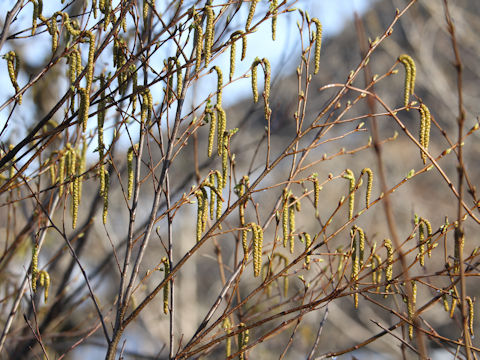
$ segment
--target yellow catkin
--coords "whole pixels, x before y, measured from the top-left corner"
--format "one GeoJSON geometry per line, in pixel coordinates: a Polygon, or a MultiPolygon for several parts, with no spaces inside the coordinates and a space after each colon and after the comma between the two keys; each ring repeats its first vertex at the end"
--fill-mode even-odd
{"type": "Polygon", "coordinates": [[[182,68],[180,62],[177,57],[176,62],[176,66],[177,84],[177,98],[180,100],[183,89],[183,81],[182,68]]]}
{"type": "Polygon", "coordinates": [[[210,127],[208,139],[208,144],[207,153],[208,157],[211,157],[213,152],[213,144],[215,135],[216,125],[217,121],[215,112],[212,110],[211,106],[208,102],[205,111],[205,115],[208,120],[210,123],[210,127]]]}
{"type": "MultiPolygon", "coordinates": [[[[310,234],[309,234],[305,232],[303,233],[305,240],[305,250],[308,251],[309,251],[312,241],[310,234]]],[[[306,255],[305,260],[305,265],[308,270],[310,267],[310,255],[306,255]]]]}
{"type": "Polygon", "coordinates": [[[81,123],[82,128],[82,132],[85,132],[87,128],[88,116],[89,111],[90,101],[87,90],[84,88],[79,88],[78,90],[80,94],[80,99],[79,120],[80,125],[81,123]]]}
{"type": "Polygon", "coordinates": [[[20,65],[19,61],[19,57],[17,55],[14,51],[10,51],[3,57],[6,59],[7,63],[8,73],[12,84],[15,90],[16,94],[18,94],[17,100],[19,105],[22,103],[22,94],[19,94],[20,90],[20,88],[17,82],[17,78],[20,65]]]}
{"type": "MultiPolygon", "coordinates": [[[[239,356],[239,360],[244,360],[245,358],[244,350],[248,344],[249,338],[249,331],[250,330],[246,329],[238,333],[238,341],[239,351],[241,352],[239,356]]],[[[239,325],[239,329],[241,329],[245,327],[245,323],[240,323],[239,325]]]]}
{"type": "Polygon", "coordinates": [[[79,176],[75,176],[73,180],[72,204],[72,229],[75,229],[76,227],[78,216],[79,207],[80,201],[80,178],[79,176]]]}
{"type": "Polygon", "coordinates": [[[253,245],[253,258],[254,276],[257,277],[260,275],[261,267],[261,261],[263,245],[263,231],[260,225],[252,223],[250,225],[252,229],[253,237],[252,243],[253,245]]]}
{"type": "MultiPolygon", "coordinates": [[[[387,282],[386,286],[385,287],[385,292],[388,292],[390,287],[391,286],[389,282],[393,279],[393,247],[392,243],[390,239],[385,239],[384,244],[387,250],[387,260],[385,272],[385,278],[387,282]]],[[[386,298],[387,294],[385,294],[386,298]]]]}
{"type": "Polygon", "coordinates": [[[241,61],[243,61],[245,59],[247,47],[247,36],[243,35],[245,36],[242,36],[242,46],[241,61]]]}
{"type": "Polygon", "coordinates": [[[230,56],[230,66],[229,77],[229,81],[232,81],[234,74],[235,70],[236,58],[236,35],[237,37],[238,33],[233,33],[230,38],[231,39],[230,56]]]}
{"type": "Polygon", "coordinates": [[[403,54],[399,56],[398,60],[404,65],[406,74],[405,76],[404,95],[404,105],[408,111],[410,100],[409,102],[410,97],[414,92],[415,81],[416,75],[416,67],[414,61],[409,55],[403,54]]]}
{"type": "Polygon", "coordinates": [[[223,156],[224,150],[226,149],[225,146],[225,140],[226,128],[227,124],[226,123],[227,119],[226,117],[226,113],[222,107],[223,106],[216,104],[215,108],[217,112],[218,125],[217,134],[217,152],[219,156],[223,156]]]}
{"type": "MultiPolygon", "coordinates": [[[[412,298],[408,300],[407,301],[407,309],[408,315],[410,322],[412,322],[414,317],[415,309],[416,302],[417,288],[416,282],[413,280],[411,281],[412,287],[412,298]]],[[[413,325],[409,324],[408,328],[408,332],[410,340],[414,339],[413,338],[413,325]]]]}
{"type": "Polygon", "coordinates": [[[209,63],[211,58],[212,50],[214,39],[214,21],[215,15],[213,10],[211,6],[207,4],[205,7],[206,19],[205,42],[205,66],[208,66],[209,63]]]}
{"type": "Polygon", "coordinates": [[[282,220],[283,240],[283,246],[286,247],[289,236],[289,214],[288,201],[290,194],[287,190],[285,190],[283,196],[282,220]]]}
{"type": "Polygon", "coordinates": [[[314,22],[316,26],[315,37],[315,43],[314,64],[314,74],[316,74],[319,72],[320,62],[321,47],[322,41],[322,25],[318,18],[314,18],[313,17],[312,22],[314,22]]]}
{"type": "Polygon", "coordinates": [[[129,70],[131,75],[132,87],[132,92],[130,97],[132,105],[132,115],[134,115],[136,111],[137,99],[138,79],[138,75],[137,70],[135,64],[132,64],[129,70]]]}
{"type": "Polygon", "coordinates": [[[211,173],[209,176],[209,180],[208,180],[211,185],[210,192],[210,210],[209,214],[210,216],[210,220],[213,220],[214,218],[215,212],[216,194],[214,190],[214,189],[219,190],[215,188],[215,173],[211,173]]]}
{"type": "Polygon", "coordinates": [[[295,215],[296,205],[292,205],[296,200],[298,204],[299,202],[296,197],[292,195],[289,199],[289,216],[288,214],[289,220],[289,235],[290,247],[290,251],[293,255],[294,251],[294,237],[293,233],[295,232],[295,215]]]}
{"type": "Polygon", "coordinates": [[[214,71],[216,71],[217,75],[217,90],[216,94],[217,98],[217,106],[221,106],[222,104],[222,100],[223,80],[223,74],[221,68],[218,66],[214,66],[210,69],[210,73],[214,71]]]}
{"type": "Polygon", "coordinates": [[[360,266],[363,266],[364,260],[365,239],[365,234],[363,230],[363,229],[356,225],[353,227],[354,231],[358,233],[359,255],[359,262],[360,266]]]}
{"type": "Polygon", "coordinates": [[[203,224],[203,219],[204,215],[203,215],[205,210],[204,203],[205,199],[204,198],[203,193],[201,190],[197,190],[195,193],[197,200],[198,207],[197,208],[197,217],[196,234],[196,238],[197,242],[199,242],[202,236],[203,228],[202,230],[203,224]]]}
{"type": "Polygon", "coordinates": [[[38,244],[34,244],[32,251],[31,270],[31,278],[32,284],[31,282],[33,292],[36,292],[36,286],[39,273],[38,270],[38,244]]]}
{"type": "Polygon", "coordinates": [[[354,209],[354,199],[355,193],[354,195],[355,185],[355,179],[354,174],[351,169],[346,169],[344,174],[343,177],[349,181],[349,219],[350,221],[353,217],[354,209]]]}
{"type": "Polygon", "coordinates": [[[103,224],[105,225],[107,221],[108,207],[108,203],[109,183],[109,174],[107,169],[104,170],[105,176],[105,187],[103,193],[103,201],[104,199],[103,208],[103,212],[102,216],[103,224]]]}
{"type": "Polygon", "coordinates": [[[32,0],[33,6],[34,6],[33,10],[32,19],[32,26],[31,35],[34,35],[36,31],[37,25],[37,20],[38,16],[39,6],[36,0],[32,0]]]}
{"type": "Polygon", "coordinates": [[[127,156],[127,167],[128,179],[127,192],[127,196],[128,200],[130,200],[132,196],[133,192],[134,179],[133,164],[134,150],[134,146],[132,146],[128,149],[127,156]]]}
{"type": "Polygon", "coordinates": [[[450,311],[450,306],[448,302],[447,295],[445,294],[442,295],[442,300],[443,306],[445,311],[448,312],[450,311]]]}
{"type": "Polygon", "coordinates": [[[424,242],[425,236],[424,231],[424,227],[422,222],[420,222],[419,227],[419,238],[418,242],[419,250],[419,256],[418,254],[420,264],[421,266],[425,266],[425,240],[424,242]]]}
{"type": "Polygon", "coordinates": [[[468,306],[468,312],[469,328],[472,338],[474,335],[474,307],[473,302],[470,296],[467,296],[466,299],[468,306]]]}
{"type": "Polygon", "coordinates": [[[242,246],[244,254],[244,260],[245,262],[248,258],[248,232],[250,232],[251,231],[249,227],[245,227],[242,231],[242,246]]]}
{"type": "Polygon", "coordinates": [[[278,0],[271,0],[270,6],[270,10],[272,14],[272,40],[275,41],[276,39],[277,19],[278,9],[278,0]]]}
{"type": "Polygon", "coordinates": [[[56,50],[58,46],[58,41],[57,24],[56,17],[53,16],[50,21],[47,25],[48,31],[49,33],[52,37],[52,52],[53,54],[56,50]]]}
{"type": "Polygon", "coordinates": [[[420,221],[424,223],[427,231],[427,238],[425,242],[425,244],[427,247],[427,253],[429,258],[431,258],[432,254],[432,238],[433,230],[431,224],[427,219],[423,218],[421,218],[420,221]]]}
{"type": "Polygon", "coordinates": [[[88,97],[90,92],[92,81],[93,83],[94,64],[95,42],[95,34],[91,31],[87,31],[87,36],[89,39],[89,49],[87,67],[86,81],[87,85],[86,88],[88,97]]]}
{"type": "MultiPolygon", "coordinates": [[[[431,120],[431,115],[429,110],[427,106],[422,103],[419,108],[421,116],[419,141],[422,146],[427,150],[428,150],[430,136],[431,120]]],[[[425,165],[426,163],[427,157],[425,152],[421,151],[421,157],[425,165]]]]}
{"type": "Polygon", "coordinates": [[[263,58],[262,60],[264,67],[264,82],[265,82],[264,86],[264,90],[265,112],[265,117],[268,121],[271,111],[269,107],[270,92],[271,86],[271,68],[269,60],[267,58],[263,58]]]}
{"type": "Polygon", "coordinates": [[[45,270],[41,270],[43,271],[40,271],[41,280],[40,285],[44,287],[44,302],[47,303],[48,298],[49,294],[49,290],[51,281],[49,273],[45,270]]]}
{"type": "Polygon", "coordinates": [[[367,181],[366,200],[366,208],[368,208],[369,207],[372,190],[373,184],[373,171],[369,168],[364,168],[361,173],[362,175],[366,173],[368,177],[367,181]]]}
{"type": "Polygon", "coordinates": [[[452,303],[450,309],[450,315],[449,313],[450,318],[453,318],[454,314],[454,312],[456,308],[458,301],[456,298],[452,298],[452,303]]]}
{"type": "MultiPolygon", "coordinates": [[[[381,257],[377,254],[373,254],[371,262],[372,270],[372,280],[373,284],[380,284],[382,279],[381,278],[382,276],[380,264],[381,264],[381,257]]],[[[377,288],[377,292],[380,290],[378,286],[377,288]]]]}
{"type": "Polygon", "coordinates": [[[172,74],[173,70],[173,66],[175,59],[171,57],[165,62],[165,65],[167,69],[167,75],[166,82],[167,88],[166,87],[167,100],[169,104],[173,99],[174,95],[173,86],[173,76],[172,74]]]}
{"type": "MultiPolygon", "coordinates": [[[[168,304],[170,288],[170,282],[167,282],[163,288],[163,310],[164,314],[167,314],[169,310],[169,306],[168,304]]],[[[163,256],[162,261],[164,263],[164,267],[165,277],[163,278],[167,278],[170,273],[170,264],[169,260],[165,257],[164,258],[163,256]]]]}
{"type": "Polygon", "coordinates": [[[359,246],[355,240],[355,229],[354,227],[351,231],[352,243],[352,264],[351,281],[353,284],[353,290],[355,291],[353,295],[354,297],[354,304],[355,308],[358,308],[358,278],[360,266],[359,263],[359,246]]]}
{"type": "Polygon", "coordinates": [[[256,7],[258,2],[258,0],[251,0],[250,5],[249,11],[245,27],[245,31],[249,32],[251,24],[252,23],[255,12],[256,7]]]}
{"type": "Polygon", "coordinates": [[[222,182],[224,188],[227,182],[228,172],[228,154],[229,140],[229,136],[227,132],[224,132],[223,136],[223,140],[222,161],[222,182]]]}
{"type": "Polygon", "coordinates": [[[254,61],[252,65],[251,71],[252,83],[252,90],[254,103],[257,103],[258,101],[258,96],[257,77],[257,64],[258,66],[261,62],[261,61],[257,56],[254,61]]]}
{"type": "MultiPolygon", "coordinates": [[[[225,185],[222,180],[223,180],[221,173],[217,170],[216,170],[214,174],[215,174],[216,182],[216,189],[221,193],[223,188],[225,185]]],[[[223,204],[222,197],[217,194],[216,211],[216,219],[214,220],[218,220],[221,217],[223,204]]],[[[219,225],[220,230],[221,229],[221,225],[219,225]]]]}
{"type": "Polygon", "coordinates": [[[197,15],[199,14],[195,14],[195,25],[194,23],[195,30],[194,37],[196,56],[196,61],[195,70],[196,72],[200,70],[202,58],[203,44],[203,31],[202,29],[200,16],[197,15]]]}
{"type": "Polygon", "coordinates": [[[66,157],[65,156],[65,152],[62,151],[59,156],[59,166],[58,175],[59,191],[59,195],[62,196],[64,187],[63,188],[63,183],[65,179],[64,177],[65,171],[65,161],[66,157]]]}
{"type": "Polygon", "coordinates": [[[143,20],[145,24],[147,23],[148,19],[148,17],[150,6],[148,2],[148,0],[143,0],[143,12],[142,10],[143,16],[143,20]]]}

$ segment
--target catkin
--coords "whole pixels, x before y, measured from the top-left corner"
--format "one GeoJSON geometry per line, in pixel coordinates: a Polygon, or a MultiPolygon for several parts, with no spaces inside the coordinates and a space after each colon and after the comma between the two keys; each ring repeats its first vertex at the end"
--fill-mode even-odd
{"type": "Polygon", "coordinates": [[[94,64],[95,42],[95,34],[91,31],[87,31],[87,35],[89,39],[89,49],[87,67],[86,81],[87,83],[86,90],[88,97],[90,92],[93,80],[94,64]]]}
{"type": "Polygon", "coordinates": [[[197,217],[196,234],[196,238],[197,242],[199,242],[201,238],[203,230],[203,222],[205,207],[204,203],[205,201],[202,190],[197,190],[195,193],[197,200],[198,207],[197,208],[197,217]]]}
{"type": "Polygon", "coordinates": [[[82,127],[82,132],[85,132],[87,128],[88,116],[89,111],[90,101],[87,89],[83,88],[79,88],[78,90],[80,94],[80,102],[79,117],[79,121],[82,127]]]}
{"type": "Polygon", "coordinates": [[[215,211],[216,195],[215,190],[219,191],[215,187],[215,173],[211,173],[209,176],[209,181],[208,179],[210,186],[210,210],[209,214],[210,216],[210,220],[212,220],[214,219],[215,211]]]}
{"type": "Polygon", "coordinates": [[[315,46],[314,63],[315,67],[314,70],[314,74],[316,74],[319,72],[320,60],[321,49],[322,37],[322,25],[318,18],[314,18],[313,17],[312,22],[314,22],[316,26],[315,39],[315,46]]]}
{"type": "Polygon", "coordinates": [[[226,113],[223,108],[218,103],[215,107],[215,108],[217,112],[218,126],[217,133],[217,152],[219,156],[223,156],[224,151],[226,151],[225,144],[225,138],[227,122],[226,113]]]}
{"type": "Polygon", "coordinates": [[[419,261],[421,266],[425,266],[425,254],[424,235],[424,227],[422,222],[420,222],[419,227],[419,238],[418,242],[419,246],[419,261]]]}
{"type": "Polygon", "coordinates": [[[183,89],[183,79],[182,70],[180,62],[177,57],[176,62],[176,66],[177,84],[177,99],[180,99],[183,89]]]}
{"type": "Polygon", "coordinates": [[[426,219],[425,218],[421,218],[421,221],[425,224],[427,231],[427,239],[425,243],[427,246],[427,253],[429,258],[431,258],[432,254],[432,245],[431,247],[432,237],[431,239],[433,232],[432,227],[430,222],[426,219]]]}
{"type": "Polygon", "coordinates": [[[48,23],[47,24],[48,31],[49,33],[52,37],[52,52],[53,54],[56,50],[58,46],[58,42],[57,25],[56,17],[54,16],[52,16],[51,21],[48,23]]]}
{"type": "Polygon", "coordinates": [[[128,149],[127,156],[127,169],[128,177],[127,196],[128,200],[130,200],[132,196],[133,191],[134,179],[133,164],[134,150],[134,146],[132,146],[128,149]]]}
{"type": "Polygon", "coordinates": [[[404,54],[399,56],[398,60],[404,65],[406,74],[405,78],[404,93],[404,105],[408,111],[409,108],[409,101],[410,97],[414,92],[415,81],[416,75],[416,68],[415,64],[413,60],[409,55],[404,54]]]}
{"type": "Polygon", "coordinates": [[[318,178],[318,174],[314,173],[313,175],[312,173],[312,179],[314,190],[314,207],[316,211],[316,216],[318,216],[319,195],[320,191],[320,187],[318,178]]]}
{"type": "Polygon", "coordinates": [[[15,90],[16,94],[18,94],[17,99],[19,106],[22,102],[22,94],[18,93],[20,92],[20,88],[17,82],[17,78],[20,65],[19,61],[19,57],[17,55],[14,51],[10,51],[3,57],[6,59],[7,63],[8,73],[12,84],[15,90]]]}
{"type": "Polygon", "coordinates": [[[289,215],[288,213],[289,221],[289,235],[290,247],[290,251],[293,255],[294,251],[294,237],[293,233],[295,232],[295,211],[298,210],[297,205],[299,202],[295,196],[291,195],[289,199],[289,215]]]}
{"type": "MultiPolygon", "coordinates": [[[[246,347],[248,343],[249,339],[249,331],[250,330],[246,329],[238,333],[238,341],[239,351],[241,352],[239,356],[239,360],[244,360],[245,358],[244,350],[246,347]]],[[[239,325],[239,329],[241,329],[245,327],[245,323],[240,323],[239,325]]]]}
{"type": "MultiPolygon", "coordinates": [[[[79,176],[75,176],[73,180],[73,184],[72,203],[72,229],[75,229],[76,227],[77,220],[80,200],[80,178],[79,176]]],[[[72,155],[75,156],[75,154],[72,155]]]]}
{"type": "Polygon", "coordinates": [[[276,39],[277,20],[278,8],[277,10],[278,4],[278,0],[271,0],[270,9],[270,10],[272,14],[272,40],[275,41],[276,39]]]}
{"type": "Polygon", "coordinates": [[[40,271],[41,280],[40,284],[44,287],[44,302],[46,303],[48,299],[49,293],[49,289],[51,280],[50,277],[49,273],[45,270],[41,270],[43,271],[40,271]]]}
{"type": "Polygon", "coordinates": [[[282,220],[283,240],[283,246],[286,247],[289,236],[289,214],[288,201],[290,194],[285,188],[285,190],[283,196],[282,220]]]}
{"type": "Polygon", "coordinates": [[[257,77],[257,64],[258,66],[261,62],[261,61],[257,56],[254,61],[252,65],[251,71],[252,83],[252,90],[254,103],[257,103],[258,101],[258,96],[257,77]]]}
{"type": "MultiPolygon", "coordinates": [[[[221,193],[224,186],[222,176],[221,174],[217,169],[214,174],[215,174],[216,182],[216,189],[217,189],[219,193],[221,193]]],[[[216,219],[214,220],[218,220],[221,216],[222,212],[223,202],[222,197],[217,194],[216,209],[216,219]]],[[[221,229],[221,225],[219,225],[220,230],[221,229]]]]}
{"type": "Polygon", "coordinates": [[[103,193],[103,201],[104,199],[103,208],[103,212],[102,216],[103,224],[105,225],[107,221],[108,207],[108,202],[109,182],[109,174],[107,169],[104,169],[105,185],[103,193]]]}
{"type": "Polygon", "coordinates": [[[217,106],[221,106],[222,104],[222,100],[223,80],[223,75],[222,71],[220,67],[215,65],[210,69],[210,73],[214,71],[216,71],[217,75],[217,90],[216,94],[217,98],[217,106]]]}
{"type": "Polygon", "coordinates": [[[371,169],[369,168],[364,168],[361,173],[362,175],[366,173],[368,177],[367,183],[366,198],[366,208],[368,208],[369,207],[372,190],[373,184],[373,173],[371,169]]]}
{"type": "Polygon", "coordinates": [[[359,267],[360,269],[359,262],[359,247],[356,241],[355,240],[355,228],[353,228],[351,232],[352,242],[352,264],[351,281],[353,284],[353,290],[355,291],[353,295],[354,297],[354,304],[355,308],[358,308],[358,296],[357,289],[358,291],[358,286],[357,281],[358,283],[359,267]]]}
{"type": "Polygon", "coordinates": [[[256,277],[260,275],[261,265],[261,261],[263,245],[263,231],[260,225],[252,223],[250,225],[252,229],[253,237],[252,244],[253,242],[253,258],[254,276],[256,277]]]}
{"type": "Polygon", "coordinates": [[[38,244],[35,244],[32,250],[31,270],[31,274],[32,288],[33,292],[36,292],[36,286],[39,272],[38,271],[38,244]]]}
{"type": "MultiPolygon", "coordinates": [[[[419,141],[421,146],[427,150],[428,150],[430,136],[431,120],[431,115],[429,110],[427,106],[422,103],[419,109],[421,116],[419,141]]],[[[422,159],[424,164],[426,164],[427,157],[426,153],[422,150],[420,150],[422,159]]]]}
{"type": "Polygon", "coordinates": [[[266,110],[265,111],[267,117],[268,109],[268,104],[270,96],[271,82],[271,68],[269,60],[267,58],[263,58],[262,60],[264,67],[264,82],[265,80],[264,89],[264,97],[266,110]]]}
{"type": "Polygon", "coordinates": [[[205,43],[205,66],[208,66],[211,57],[213,44],[214,40],[214,19],[215,15],[211,5],[207,4],[205,7],[206,17],[205,43]]]}
{"type": "Polygon", "coordinates": [[[352,229],[356,232],[358,232],[359,256],[359,262],[360,266],[363,266],[364,259],[365,239],[365,234],[363,230],[363,229],[356,225],[352,229]]]}
{"type": "Polygon", "coordinates": [[[354,199],[355,193],[354,195],[355,185],[355,179],[354,174],[351,169],[347,169],[345,170],[345,174],[343,177],[348,180],[349,180],[349,219],[350,221],[353,217],[354,209],[354,199]]]}
{"type": "Polygon", "coordinates": [[[472,338],[474,335],[474,309],[473,302],[470,296],[467,296],[466,299],[468,306],[468,314],[469,328],[472,338]]]}
{"type": "Polygon", "coordinates": [[[228,169],[228,150],[229,136],[227,132],[224,132],[223,136],[222,163],[222,183],[224,188],[226,184],[227,183],[228,169]]]}
{"type": "Polygon", "coordinates": [[[35,34],[37,26],[37,20],[39,7],[37,2],[36,0],[32,0],[33,6],[34,6],[33,10],[32,19],[32,26],[31,35],[33,36],[35,34]]]}
{"type": "MultiPolygon", "coordinates": [[[[410,322],[412,322],[414,317],[416,300],[417,291],[417,287],[416,283],[413,279],[411,282],[412,286],[412,298],[407,300],[407,309],[408,315],[410,322]]],[[[409,323],[408,330],[408,334],[411,341],[413,338],[413,325],[409,323]]]]}
{"type": "Polygon", "coordinates": [[[230,57],[230,66],[229,77],[229,81],[232,81],[234,74],[235,70],[236,56],[236,41],[235,36],[238,35],[234,33],[231,37],[230,57]]]}
{"type": "MultiPolygon", "coordinates": [[[[305,250],[308,251],[311,245],[312,241],[310,234],[309,234],[305,232],[303,233],[305,240],[305,250]]],[[[308,270],[310,267],[310,255],[306,255],[305,260],[305,265],[308,270]]]]}
{"type": "Polygon", "coordinates": [[[242,36],[242,46],[241,61],[243,61],[245,59],[247,47],[247,36],[243,35],[245,36],[242,36]]]}
{"type": "Polygon", "coordinates": [[[245,27],[245,31],[249,31],[251,25],[255,12],[256,7],[258,0],[251,0],[250,5],[249,13],[248,14],[246,23],[245,27]]]}
{"type": "MultiPolygon", "coordinates": [[[[390,239],[385,239],[384,244],[387,250],[387,260],[385,274],[385,278],[387,282],[386,286],[385,287],[385,292],[388,292],[390,287],[390,282],[393,278],[393,247],[392,243],[390,239]]],[[[385,294],[386,298],[387,294],[385,294]]]]}
{"type": "Polygon", "coordinates": [[[196,13],[195,15],[195,21],[194,25],[195,29],[194,38],[196,54],[196,62],[195,69],[196,73],[200,69],[201,65],[203,46],[203,31],[202,29],[200,17],[196,13]]]}
{"type": "MultiPolygon", "coordinates": [[[[170,286],[170,282],[168,282],[164,285],[163,290],[163,310],[164,314],[167,314],[169,310],[168,302],[169,298],[170,286]]],[[[164,264],[165,279],[169,276],[170,272],[170,264],[169,260],[165,257],[164,258],[163,256],[162,261],[164,264]]]]}

